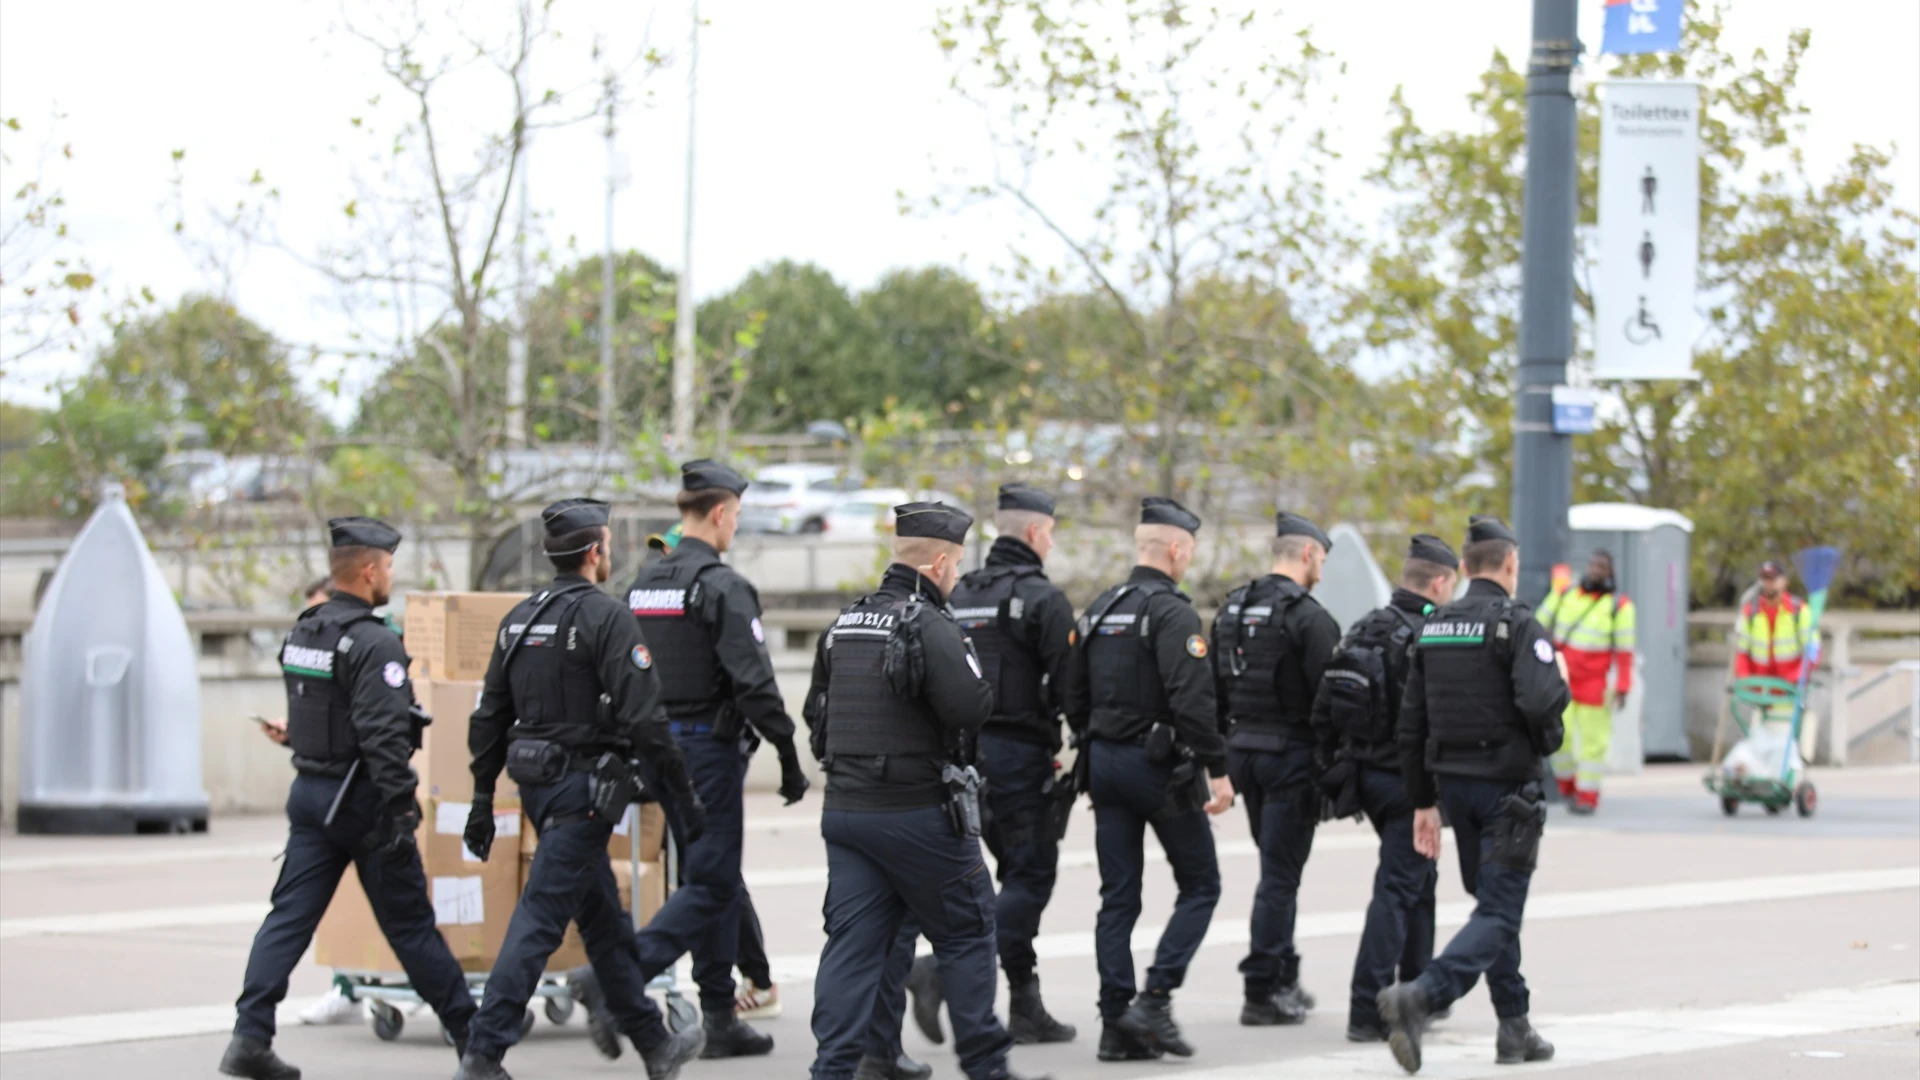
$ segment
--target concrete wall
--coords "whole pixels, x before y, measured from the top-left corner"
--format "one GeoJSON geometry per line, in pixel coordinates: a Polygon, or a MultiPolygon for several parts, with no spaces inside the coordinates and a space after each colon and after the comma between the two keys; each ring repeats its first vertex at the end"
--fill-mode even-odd
{"type": "MultiPolygon", "coordinates": [[[[272,717],[285,715],[284,685],[276,672],[254,658],[223,657],[202,661],[202,777],[214,812],[272,811],[282,806],[291,776],[285,749],[267,741],[248,718],[255,714],[272,717]]],[[[1691,664],[1687,681],[1687,731],[1695,762],[1708,761],[1716,722],[1726,711],[1724,660],[1691,664]]],[[[17,801],[19,748],[19,684],[0,678],[0,814],[10,824],[17,801]]],[[[799,710],[811,677],[812,653],[789,648],[775,653],[776,674],[783,695],[805,738],[799,710]]],[[[1851,704],[1848,710],[1856,733],[1906,703],[1911,693],[1911,682],[1894,678],[1851,704]]],[[[1853,748],[1849,760],[1859,763],[1907,760],[1905,731],[1889,731],[1871,742],[1853,748]]],[[[1823,677],[1814,692],[1813,711],[1823,719],[1815,761],[1826,763],[1835,757],[1832,694],[1823,677]]],[[[778,765],[772,753],[763,750],[755,759],[748,781],[755,790],[773,790],[778,785],[778,765]]],[[[1885,664],[1862,664],[1848,685],[1859,686],[1883,669],[1885,664]]],[[[816,766],[803,747],[802,759],[810,771],[816,766]]],[[[1632,769],[1636,763],[1621,761],[1620,769],[1632,769]]]]}

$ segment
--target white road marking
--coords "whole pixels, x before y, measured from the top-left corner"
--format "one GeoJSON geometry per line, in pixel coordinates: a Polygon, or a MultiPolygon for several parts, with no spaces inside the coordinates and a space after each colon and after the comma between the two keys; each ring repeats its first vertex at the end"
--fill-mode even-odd
{"type": "MultiPolygon", "coordinates": [[[[1526,916],[1530,923],[1704,907],[1920,888],[1920,866],[1883,870],[1804,874],[1534,895],[1526,916]]],[[[131,1041],[209,1034],[231,1030],[233,1006],[224,1004],[0,1023],[0,1054],[131,1041]]],[[[1296,928],[1296,938],[1307,939],[1358,933],[1364,919],[1364,911],[1302,914],[1296,928]]],[[[1044,934],[1035,941],[1036,952],[1045,959],[1093,956],[1092,933],[1044,934]]],[[[816,974],[817,954],[790,954],[771,958],[772,974],[779,983],[811,982],[816,974]]],[[[1245,944],[1248,932],[1245,919],[1213,925],[1202,947],[1245,944]]],[[[1442,904],[1437,916],[1441,926],[1457,926],[1471,910],[1467,903],[1442,904]]],[[[1151,952],[1162,927],[1136,927],[1132,945],[1137,952],[1151,952]]],[[[1793,1024],[1757,1028],[1769,1037],[1796,1033],[1793,1024]]],[[[310,1002],[302,1001],[281,1004],[283,1018],[310,1002]]],[[[1270,1064],[1257,1077],[1249,1073],[1244,1080],[1264,1080],[1272,1073],[1270,1064]]],[[[1875,1027],[1902,1021],[1872,1020],[1854,1026],[1875,1027]]],[[[1351,1076],[1354,1059],[1333,1055],[1347,1070],[1351,1076]]],[[[1901,985],[1910,1002],[1916,997],[1912,983],[1901,985]]],[[[1483,1074],[1438,1072],[1430,1075],[1468,1077],[1483,1074]]],[[[1668,1017],[1669,1009],[1632,1016],[1668,1017]]],[[[1181,1080],[1202,1080],[1193,1073],[1181,1072],[1181,1080]]],[[[1328,1073],[1296,1074],[1289,1063],[1288,1078],[1328,1073]]],[[[1462,1050],[1461,1061],[1480,1056],[1462,1050]]],[[[1218,1080],[1243,1080],[1238,1074],[1218,1080]]],[[[1436,1054],[1446,1048],[1437,1041],[1436,1054]]]]}
{"type": "MultiPolygon", "coordinates": [[[[88,869],[133,866],[165,865],[194,862],[257,859],[269,860],[281,854],[285,847],[285,840],[269,842],[198,847],[187,846],[158,848],[146,851],[102,852],[78,852],[0,857],[0,873],[20,873],[70,869],[88,869]]],[[[155,844],[167,844],[166,840],[156,839],[155,844]]]]}
{"type": "MultiPolygon", "coordinates": [[[[1703,1009],[1673,1008],[1580,1016],[1534,1017],[1535,1024],[1557,1049],[1552,1064],[1531,1066],[1522,1073],[1578,1068],[1650,1056],[1664,1056],[1719,1049],[1773,1039],[1820,1036],[1885,1027],[1910,1027],[1920,1020],[1920,993],[1913,982],[1807,992],[1780,1001],[1703,1009]]],[[[1383,1045],[1230,1067],[1180,1071],[1138,1078],[1144,1080],[1264,1080],[1283,1074],[1289,1080],[1347,1080],[1354,1077],[1405,1077],[1383,1045]]],[[[1485,1080],[1516,1075],[1514,1067],[1495,1065],[1491,1036],[1450,1036],[1443,1028],[1424,1038],[1421,1077],[1442,1080],[1485,1080]]]]}
{"type": "Polygon", "coordinates": [[[72,915],[6,919],[0,921],[0,940],[57,935],[109,934],[151,930],[262,922],[271,907],[265,901],[243,903],[162,908],[72,915]]]}

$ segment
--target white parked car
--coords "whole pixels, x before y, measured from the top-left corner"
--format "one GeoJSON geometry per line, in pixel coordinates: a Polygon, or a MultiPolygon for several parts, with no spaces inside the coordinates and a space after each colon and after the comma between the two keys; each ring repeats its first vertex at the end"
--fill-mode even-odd
{"type": "Polygon", "coordinates": [[[814,464],[783,464],[764,467],[750,478],[750,485],[742,497],[741,529],[748,532],[815,533],[821,531],[826,514],[849,493],[862,488],[863,478],[840,467],[814,464]]]}
{"type": "Polygon", "coordinates": [[[846,496],[825,515],[822,530],[827,537],[834,539],[860,539],[892,534],[895,522],[893,507],[911,501],[941,501],[957,507],[962,505],[958,498],[949,493],[937,491],[911,491],[899,488],[874,488],[861,490],[846,496]]]}

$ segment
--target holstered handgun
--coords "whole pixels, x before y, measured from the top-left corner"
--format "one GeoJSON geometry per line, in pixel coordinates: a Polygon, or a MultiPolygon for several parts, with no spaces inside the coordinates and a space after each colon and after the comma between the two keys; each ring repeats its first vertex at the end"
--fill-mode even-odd
{"type": "Polygon", "coordinates": [[[622,754],[608,752],[600,755],[594,762],[589,775],[589,790],[590,812],[593,819],[616,823],[625,817],[629,805],[639,800],[642,786],[637,772],[622,754]]]}
{"type": "Polygon", "coordinates": [[[942,770],[942,779],[946,786],[948,795],[946,806],[950,822],[957,838],[978,838],[982,831],[980,796],[984,783],[977,769],[970,765],[947,764],[942,770]]]}

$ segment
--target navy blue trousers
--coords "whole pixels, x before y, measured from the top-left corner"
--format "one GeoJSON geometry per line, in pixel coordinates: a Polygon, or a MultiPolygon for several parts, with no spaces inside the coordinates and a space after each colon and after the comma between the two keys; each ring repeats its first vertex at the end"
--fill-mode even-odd
{"type": "Polygon", "coordinates": [[[817,1080],[845,1080],[853,1074],[876,1026],[876,1004],[890,960],[896,965],[903,922],[910,916],[932,944],[961,1068],[973,1080],[984,1080],[1003,1066],[1011,1040],[993,1012],[996,983],[993,886],[976,840],[954,837],[943,806],[896,812],[824,811],[821,830],[827,846],[829,880],[824,910],[827,939],[819,964],[812,1026],[818,1049],[810,1074],[817,1080]]]}
{"type": "Polygon", "coordinates": [[[1096,923],[1096,959],[1101,982],[1098,1007],[1104,1020],[1113,1021],[1125,1012],[1137,992],[1130,937],[1143,909],[1144,835],[1150,823],[1172,869],[1179,893],[1147,975],[1147,991],[1172,991],[1183,983],[1187,968],[1203,940],[1222,889],[1213,837],[1206,813],[1198,810],[1157,821],[1168,801],[1170,766],[1150,763],[1143,747],[1096,739],[1089,743],[1091,796],[1096,817],[1096,848],[1101,876],[1101,904],[1096,923]]]}
{"type": "Polygon", "coordinates": [[[289,976],[304,955],[348,865],[354,865],[377,922],[414,987],[456,1037],[465,1035],[476,1010],[462,971],[439,933],[419,854],[410,847],[399,857],[382,858],[361,849],[378,827],[379,799],[373,785],[359,778],[342,802],[331,827],[323,825],[342,780],[301,774],[293,780],[286,805],[289,833],[285,856],[272,895],[272,907],[253,941],[237,1006],[235,1034],[271,1041],[276,1033],[275,1010],[287,993],[289,976]]]}
{"type": "Polygon", "coordinates": [[[719,741],[706,732],[679,737],[692,781],[705,807],[706,825],[700,839],[682,850],[678,887],[637,936],[642,978],[649,980],[671,968],[684,954],[693,953],[693,971],[703,1011],[729,1013],[734,1009],[736,984],[733,975],[746,896],[742,874],[743,838],[743,786],[747,762],[735,740],[719,741]]]}
{"type": "Polygon", "coordinates": [[[979,738],[978,767],[988,782],[986,799],[987,821],[983,838],[997,861],[996,937],[1001,965],[1011,985],[1025,985],[1033,980],[1037,963],[1033,943],[1057,879],[1058,848],[1049,819],[1051,800],[1045,788],[1055,774],[1053,753],[1045,746],[984,732],[979,738]]]}
{"type": "Polygon", "coordinates": [[[538,831],[540,841],[500,953],[487,981],[481,1009],[473,1024],[468,1051],[496,1061],[519,1039],[520,1020],[550,956],[560,943],[568,922],[577,922],[593,971],[604,994],[614,1027],[647,1053],[668,1038],[659,1008],[648,998],[630,915],[621,905],[607,849],[612,830],[611,822],[583,819],[589,808],[588,775],[572,770],[552,785],[520,785],[524,811],[538,831]]]}
{"type": "Polygon", "coordinates": [[[1520,931],[1533,869],[1508,866],[1494,858],[1495,833],[1504,800],[1525,786],[1519,781],[1440,776],[1438,797],[1454,832],[1467,888],[1476,898],[1475,910],[1440,955],[1429,964],[1417,981],[1433,1009],[1443,1008],[1467,994],[1484,973],[1497,1016],[1504,1019],[1528,1016],[1530,995],[1521,971],[1520,931]]]}
{"type": "Polygon", "coordinates": [[[1399,773],[1369,766],[1359,766],[1359,799],[1379,839],[1378,865],[1352,977],[1349,1022],[1359,1026],[1379,1026],[1381,1022],[1376,1003],[1378,992],[1397,980],[1411,982],[1419,976],[1431,960],[1434,943],[1435,891],[1438,876],[1437,865],[1413,848],[1413,805],[1399,773]]]}
{"type": "Polygon", "coordinates": [[[1250,948],[1239,968],[1248,998],[1262,997],[1298,982],[1300,960],[1294,941],[1299,885],[1310,854],[1319,815],[1319,795],[1313,783],[1313,749],[1307,743],[1290,740],[1283,752],[1229,749],[1230,769],[1236,793],[1245,806],[1253,839],[1259,848],[1261,872],[1250,921],[1250,948]]]}

